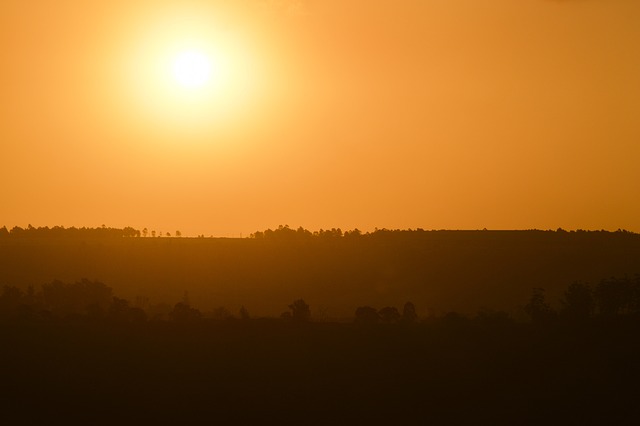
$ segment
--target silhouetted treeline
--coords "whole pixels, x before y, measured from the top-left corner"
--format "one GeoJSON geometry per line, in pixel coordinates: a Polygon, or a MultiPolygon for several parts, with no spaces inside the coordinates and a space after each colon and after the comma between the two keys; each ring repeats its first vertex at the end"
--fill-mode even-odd
{"type": "Polygon", "coordinates": [[[586,323],[593,319],[599,319],[608,320],[626,317],[640,321],[640,275],[636,275],[632,278],[627,277],[619,278],[613,277],[599,281],[596,285],[582,282],[573,282],[563,293],[558,308],[554,308],[547,302],[543,288],[534,288],[530,300],[525,306],[525,310],[533,322],[539,324],[552,324],[556,321],[561,320],[575,322],[586,323]]]}
{"type": "MultiPolygon", "coordinates": [[[[98,320],[125,323],[134,322],[138,323],[150,320],[171,321],[183,324],[190,324],[205,318],[224,320],[236,318],[222,306],[205,314],[190,305],[187,293],[182,300],[172,306],[164,303],[150,304],[148,298],[138,297],[132,302],[114,295],[113,289],[101,282],[84,279],[73,283],[65,283],[59,280],[44,284],[36,289],[30,285],[26,291],[14,286],[4,285],[0,292],[0,319],[9,320],[42,321],[68,319],[92,322],[98,320]]],[[[246,308],[242,307],[239,311],[239,318],[245,320],[250,318],[246,308]]]]}
{"type": "Polygon", "coordinates": [[[257,231],[251,234],[249,238],[260,239],[295,240],[302,240],[312,238],[324,238],[355,237],[363,235],[357,228],[351,231],[342,232],[341,228],[333,228],[329,230],[310,231],[301,227],[294,230],[287,225],[281,225],[275,230],[268,229],[264,231],[257,231]]]}
{"type": "Polygon", "coordinates": [[[131,308],[128,301],[114,296],[111,288],[100,282],[84,279],[70,284],[56,280],[50,283],[44,284],[36,291],[33,286],[29,286],[26,292],[16,287],[5,285],[0,296],[0,318],[13,318],[46,320],[57,318],[67,318],[71,317],[92,319],[105,318],[119,320],[128,319],[146,319],[146,314],[139,308],[131,308]]]}
{"type": "Polygon", "coordinates": [[[355,321],[360,324],[366,324],[370,325],[382,323],[389,324],[413,324],[417,322],[418,318],[414,304],[410,302],[406,302],[403,309],[402,314],[401,314],[396,307],[388,306],[377,310],[373,307],[367,306],[358,307],[355,312],[355,321]]]}
{"type": "MultiPolygon", "coordinates": [[[[71,318],[95,320],[114,320],[122,322],[140,322],[148,319],[173,321],[179,323],[190,324],[204,319],[223,320],[238,319],[247,320],[251,317],[243,305],[239,311],[239,315],[235,315],[225,307],[218,307],[212,310],[203,312],[191,306],[187,292],[181,300],[173,305],[163,304],[151,305],[148,298],[138,296],[133,303],[114,295],[113,289],[101,282],[84,279],[77,282],[68,284],[57,280],[44,284],[37,289],[30,285],[26,291],[14,286],[5,285],[0,294],[0,319],[40,319],[71,318]]],[[[574,282],[565,289],[555,308],[547,302],[543,288],[534,288],[524,310],[533,324],[551,326],[559,323],[590,324],[592,320],[607,320],[623,318],[633,321],[640,327],[640,276],[603,279],[594,286],[588,283],[574,282]]],[[[420,318],[413,302],[406,302],[400,311],[396,306],[385,306],[379,309],[367,305],[356,307],[352,320],[359,325],[394,324],[414,325],[420,322],[447,321],[516,322],[507,312],[483,309],[474,317],[452,312],[420,318]]],[[[289,310],[282,313],[280,319],[296,323],[332,321],[321,312],[314,316],[310,306],[304,299],[297,299],[288,305],[289,310]]]]}
{"type": "MultiPolygon", "coordinates": [[[[343,323],[316,321],[313,307],[301,298],[277,304],[290,310],[280,318],[251,318],[243,307],[238,318],[222,307],[206,314],[190,306],[187,293],[162,316],[152,317],[148,300],[141,298],[131,303],[114,295],[113,290],[99,281],[81,280],[70,284],[56,281],[23,291],[6,285],[0,295],[0,371],[4,392],[0,401],[1,418],[8,424],[190,424],[211,422],[229,424],[482,424],[495,425],[635,424],[640,413],[635,393],[640,379],[640,323],[633,300],[627,298],[638,286],[638,278],[605,279],[593,287],[581,284],[565,287],[565,298],[551,327],[537,327],[538,323],[518,322],[504,312],[484,310],[471,317],[452,312],[437,316],[419,317],[414,303],[406,302],[401,309],[387,304],[378,309],[365,305],[357,308],[351,321],[343,323]],[[574,327],[559,318],[614,315],[626,321],[591,321],[588,327],[574,327]]],[[[545,307],[544,295],[536,289],[533,305],[545,307]]]]}
{"type": "Polygon", "coordinates": [[[567,231],[561,228],[553,230],[502,231],[462,231],[440,230],[425,230],[421,228],[414,229],[395,229],[377,228],[373,231],[364,233],[356,228],[352,230],[343,232],[340,228],[332,228],[327,230],[321,229],[317,231],[311,231],[301,227],[294,229],[286,225],[280,225],[275,229],[268,229],[250,234],[250,238],[259,239],[294,240],[303,240],[313,238],[338,238],[342,237],[347,238],[359,237],[378,238],[406,238],[423,235],[431,235],[438,234],[449,237],[453,234],[485,232],[494,234],[499,233],[505,235],[509,233],[521,233],[525,232],[530,235],[543,235],[555,234],[559,236],[572,235],[588,235],[592,237],[595,235],[610,235],[640,237],[640,235],[627,230],[619,229],[613,232],[603,230],[597,231],[587,231],[582,229],[567,231]]]}
{"type": "Polygon", "coordinates": [[[34,227],[28,224],[27,228],[16,226],[9,230],[5,225],[0,230],[0,238],[82,238],[103,238],[126,237],[141,237],[141,232],[131,227],[126,227],[122,229],[107,227],[88,228],[84,227],[80,228],[73,227],[67,228],[61,226],[47,227],[34,227]]]}

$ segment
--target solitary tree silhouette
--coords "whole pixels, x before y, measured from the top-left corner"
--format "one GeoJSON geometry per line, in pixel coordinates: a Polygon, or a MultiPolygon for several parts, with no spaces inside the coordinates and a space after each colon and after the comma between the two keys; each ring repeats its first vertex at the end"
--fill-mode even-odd
{"type": "Polygon", "coordinates": [[[289,307],[292,313],[292,320],[299,322],[305,322],[310,320],[311,314],[309,305],[302,299],[298,299],[293,302],[289,307]]]}

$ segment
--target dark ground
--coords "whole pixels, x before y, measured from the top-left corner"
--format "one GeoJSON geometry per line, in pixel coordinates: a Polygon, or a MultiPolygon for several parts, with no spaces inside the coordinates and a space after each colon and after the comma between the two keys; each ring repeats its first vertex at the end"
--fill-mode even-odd
{"type": "Polygon", "coordinates": [[[76,319],[40,321],[15,321],[0,323],[0,372],[2,391],[0,410],[3,424],[462,424],[512,425],[587,424],[618,425],[638,424],[640,409],[637,398],[640,385],[640,328],[634,320],[618,319],[616,323],[595,322],[578,326],[565,324],[547,328],[510,322],[470,320],[448,317],[416,325],[297,324],[276,320],[201,321],[190,324],[151,322],[124,324],[76,319]]]}

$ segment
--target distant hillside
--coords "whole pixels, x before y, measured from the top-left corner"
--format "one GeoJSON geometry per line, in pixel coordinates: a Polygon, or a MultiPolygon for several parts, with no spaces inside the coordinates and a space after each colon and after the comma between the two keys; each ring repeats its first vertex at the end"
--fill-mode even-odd
{"type": "Polygon", "coordinates": [[[611,276],[621,277],[640,273],[640,235],[628,232],[582,231],[397,231],[381,230],[368,234],[335,230],[314,233],[282,227],[278,230],[259,232],[247,239],[187,238],[137,238],[135,233],[129,238],[114,238],[30,236],[22,238],[0,235],[0,285],[37,286],[55,279],[71,282],[84,278],[99,280],[114,288],[117,294],[132,299],[138,296],[148,297],[152,303],[162,302],[175,303],[188,291],[192,304],[202,310],[222,306],[234,311],[244,304],[253,315],[279,315],[293,299],[304,298],[310,305],[314,314],[322,313],[330,317],[352,317],[356,306],[369,305],[379,308],[390,305],[400,307],[407,301],[413,301],[421,315],[453,310],[471,313],[483,308],[506,310],[517,314],[528,298],[533,287],[544,287],[551,301],[557,300],[562,290],[573,281],[595,282],[611,276]]]}

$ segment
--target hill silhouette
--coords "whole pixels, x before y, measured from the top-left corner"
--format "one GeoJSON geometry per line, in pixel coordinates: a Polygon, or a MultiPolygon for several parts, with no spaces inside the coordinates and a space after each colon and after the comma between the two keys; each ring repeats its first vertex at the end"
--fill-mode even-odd
{"type": "Polygon", "coordinates": [[[256,315],[277,316],[287,307],[280,303],[302,297],[312,306],[333,318],[350,317],[358,306],[401,306],[408,300],[414,302],[421,316],[451,311],[474,313],[484,308],[508,311],[516,315],[525,315],[523,306],[533,288],[545,288],[549,300],[559,300],[564,287],[575,281],[594,283],[611,276],[632,276],[640,271],[640,235],[624,231],[458,231],[380,230],[365,234],[358,231],[343,232],[337,229],[317,232],[281,227],[275,230],[260,231],[245,239],[215,238],[138,238],[136,230],[129,231],[126,238],[122,232],[72,232],[66,235],[39,234],[36,230],[17,235],[12,232],[0,237],[0,283],[25,287],[59,280],[71,282],[86,278],[107,283],[118,294],[130,300],[143,296],[154,303],[178,301],[187,290],[194,306],[204,310],[224,306],[234,311],[243,305],[256,315]]]}

